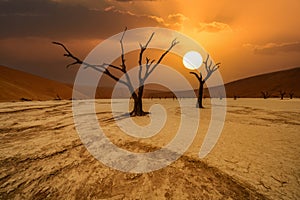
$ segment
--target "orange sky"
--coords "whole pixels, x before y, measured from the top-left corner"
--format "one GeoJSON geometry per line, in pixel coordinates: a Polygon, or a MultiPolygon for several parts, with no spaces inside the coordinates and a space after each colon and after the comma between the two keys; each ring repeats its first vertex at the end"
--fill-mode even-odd
{"type": "Polygon", "coordinates": [[[210,53],[214,60],[222,63],[220,70],[226,82],[257,74],[300,66],[300,18],[299,14],[300,0],[267,0],[239,1],[229,0],[225,1],[179,0],[105,0],[101,1],[97,0],[84,1],[76,0],[9,0],[0,2],[1,13],[0,22],[3,28],[0,34],[0,64],[15,68],[62,81],[72,81],[76,73],[75,69],[67,70],[63,67],[69,62],[62,55],[62,50],[50,44],[52,40],[65,42],[74,52],[83,57],[96,45],[102,40],[123,30],[126,25],[130,28],[153,26],[163,27],[177,30],[195,39],[210,53]]]}

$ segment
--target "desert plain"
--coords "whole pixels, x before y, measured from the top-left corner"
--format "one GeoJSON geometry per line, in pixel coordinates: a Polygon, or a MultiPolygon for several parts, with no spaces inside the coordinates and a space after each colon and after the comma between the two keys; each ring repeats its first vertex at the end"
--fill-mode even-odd
{"type": "MultiPolygon", "coordinates": [[[[227,98],[227,113],[222,133],[212,151],[204,158],[200,159],[198,155],[211,119],[211,102],[207,97],[204,101],[205,109],[199,109],[200,117],[197,134],[188,150],[177,160],[164,168],[148,173],[129,173],[116,170],[105,165],[91,155],[78,136],[73,119],[72,104],[71,100],[51,101],[0,102],[0,199],[300,199],[300,193],[300,99],[265,99],[247,98],[234,100],[227,98]]],[[[185,101],[195,105],[196,99],[144,99],[145,111],[155,104],[161,104],[167,112],[167,119],[163,129],[153,137],[147,138],[135,138],[124,133],[117,125],[111,114],[110,99],[95,100],[96,111],[99,124],[110,141],[119,147],[129,151],[141,153],[155,151],[169,143],[176,133],[180,122],[181,111],[178,101],[185,101]]],[[[135,123],[144,126],[150,123],[150,116],[134,117],[135,123]]]]}

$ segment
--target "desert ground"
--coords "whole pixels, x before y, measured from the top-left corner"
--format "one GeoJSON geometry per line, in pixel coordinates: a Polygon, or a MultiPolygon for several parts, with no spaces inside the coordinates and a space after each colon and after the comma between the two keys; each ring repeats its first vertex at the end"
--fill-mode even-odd
{"type": "MultiPolygon", "coordinates": [[[[82,143],[76,131],[73,119],[72,100],[51,101],[5,102],[0,103],[0,199],[300,199],[300,99],[285,100],[273,99],[227,99],[227,112],[225,124],[222,134],[213,150],[203,159],[198,158],[198,153],[209,125],[211,114],[211,105],[209,99],[205,99],[204,104],[207,108],[199,110],[201,118],[197,135],[192,144],[182,157],[165,168],[152,172],[139,174],[122,172],[108,167],[96,159],[90,154],[82,143]]],[[[168,114],[165,126],[159,133],[152,137],[140,139],[124,134],[112,118],[109,99],[96,100],[96,106],[98,121],[107,137],[115,144],[121,148],[134,152],[147,152],[159,149],[170,141],[176,132],[180,121],[180,108],[177,100],[167,99],[144,99],[145,111],[153,104],[161,104],[168,114]]],[[[150,122],[149,116],[133,118],[137,124],[146,125],[150,122]]],[[[196,99],[183,99],[179,101],[189,101],[194,104],[196,99]]]]}

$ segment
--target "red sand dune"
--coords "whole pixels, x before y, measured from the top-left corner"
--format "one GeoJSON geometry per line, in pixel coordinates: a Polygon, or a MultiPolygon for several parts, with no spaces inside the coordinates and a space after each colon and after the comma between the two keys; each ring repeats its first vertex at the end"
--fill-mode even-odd
{"type": "MultiPolygon", "coordinates": [[[[38,100],[52,100],[57,98],[66,99],[72,98],[72,86],[62,83],[44,78],[24,72],[9,68],[0,66],[0,101],[14,101],[23,99],[38,100]]],[[[264,74],[251,77],[239,80],[225,84],[226,93],[227,97],[231,97],[235,96],[242,97],[261,97],[261,91],[267,91],[273,97],[278,97],[281,90],[287,92],[286,97],[288,97],[288,93],[293,92],[295,97],[300,97],[300,86],[299,82],[300,74],[300,67],[292,69],[264,74]]],[[[162,98],[167,97],[169,98],[173,97],[173,93],[157,87],[158,86],[148,86],[145,88],[144,97],[148,98],[152,97],[156,98],[160,97],[162,98]]],[[[112,88],[107,88],[100,87],[96,92],[96,98],[110,98],[111,96],[112,88]]],[[[218,97],[218,87],[216,87],[211,90],[214,95],[218,97]]],[[[188,97],[188,92],[184,91],[178,93],[182,97],[188,97]]],[[[127,91],[119,90],[120,97],[126,96],[127,91]]],[[[205,96],[209,96],[206,88],[205,96]]],[[[82,93],[84,93],[83,89],[82,93]]]]}
{"type": "Polygon", "coordinates": [[[0,101],[8,101],[21,100],[21,98],[32,100],[52,100],[58,98],[64,99],[68,99],[72,97],[72,88],[62,83],[55,81],[47,79],[34,75],[24,72],[6,67],[0,66],[0,101]]]}
{"type": "MultiPolygon", "coordinates": [[[[294,97],[300,97],[300,86],[299,82],[300,78],[300,68],[295,68],[287,70],[280,71],[264,74],[258,75],[242,79],[225,84],[226,96],[231,98],[235,96],[247,98],[258,98],[262,97],[261,91],[267,92],[273,97],[279,97],[280,95],[279,91],[283,91],[286,92],[285,97],[287,98],[291,92],[294,93],[294,97]]],[[[169,92],[166,92],[151,90],[146,91],[144,96],[149,97],[173,97],[173,93],[169,92]]],[[[205,89],[204,94],[207,98],[208,96],[219,97],[220,95],[220,87],[210,88],[210,96],[207,89],[205,89]]],[[[178,92],[181,97],[189,97],[189,92],[185,91],[178,92]]],[[[198,94],[198,90],[195,90],[195,93],[198,94]]]]}
{"type": "Polygon", "coordinates": [[[267,91],[273,97],[279,97],[280,95],[279,91],[286,91],[286,98],[288,95],[288,93],[293,92],[295,96],[300,97],[300,68],[295,68],[287,70],[274,72],[255,76],[239,80],[225,84],[226,92],[227,97],[239,96],[240,97],[262,97],[261,91],[267,91]]]}

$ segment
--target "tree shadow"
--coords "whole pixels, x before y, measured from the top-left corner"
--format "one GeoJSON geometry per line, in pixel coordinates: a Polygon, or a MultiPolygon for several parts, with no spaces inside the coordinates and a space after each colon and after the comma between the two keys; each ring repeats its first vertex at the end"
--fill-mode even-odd
{"type": "Polygon", "coordinates": [[[130,115],[130,113],[124,113],[119,115],[118,115],[114,117],[112,117],[105,119],[99,120],[102,122],[111,122],[118,121],[128,118],[132,117],[130,115]]]}

